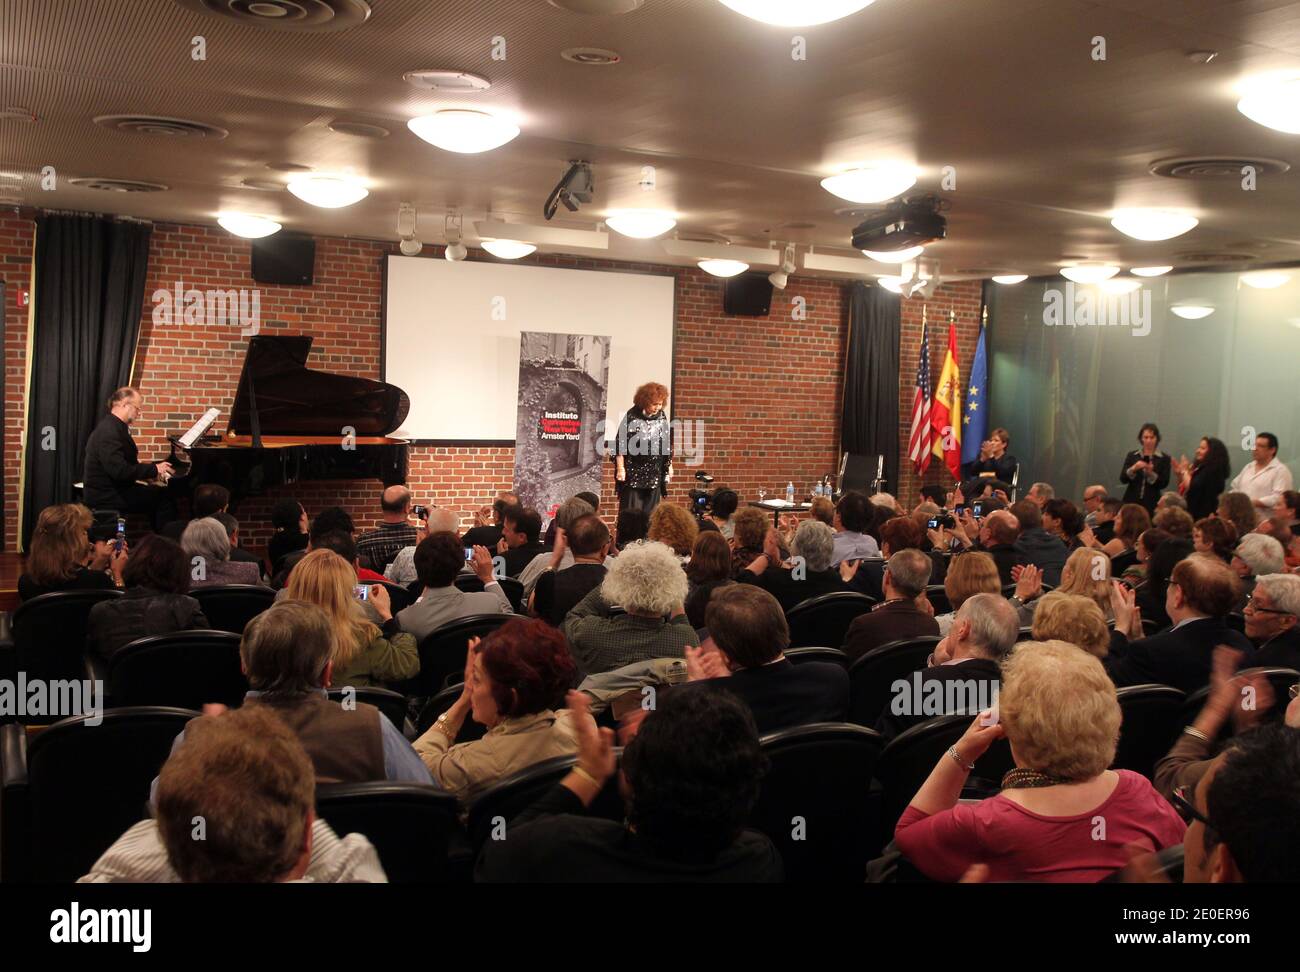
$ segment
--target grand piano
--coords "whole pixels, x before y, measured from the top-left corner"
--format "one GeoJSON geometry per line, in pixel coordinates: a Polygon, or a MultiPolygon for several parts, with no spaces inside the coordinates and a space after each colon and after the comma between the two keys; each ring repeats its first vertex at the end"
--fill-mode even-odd
{"type": "Polygon", "coordinates": [[[408,465],[408,442],[388,435],[403,423],[409,411],[409,397],[398,387],[383,382],[307,369],[306,364],[313,338],[306,335],[257,335],[250,339],[226,433],[214,441],[200,442],[187,449],[190,467],[186,478],[191,488],[204,483],[218,483],[230,489],[232,512],[243,497],[262,493],[271,487],[314,481],[378,479],[388,486],[406,482],[408,465]]]}

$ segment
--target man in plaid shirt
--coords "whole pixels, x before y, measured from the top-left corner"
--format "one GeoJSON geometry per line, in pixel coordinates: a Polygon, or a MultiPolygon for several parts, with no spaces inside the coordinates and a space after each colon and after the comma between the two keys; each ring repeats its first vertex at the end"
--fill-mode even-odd
{"type": "Polygon", "coordinates": [[[417,528],[408,522],[411,493],[405,486],[393,486],[385,489],[381,499],[382,521],[378,529],[365,533],[358,538],[356,544],[358,556],[361,566],[381,574],[403,548],[417,544],[417,528]]]}

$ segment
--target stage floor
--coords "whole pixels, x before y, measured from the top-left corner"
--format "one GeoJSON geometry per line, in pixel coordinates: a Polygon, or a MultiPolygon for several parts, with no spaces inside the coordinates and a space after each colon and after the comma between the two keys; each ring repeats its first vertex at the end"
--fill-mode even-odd
{"type": "Polygon", "coordinates": [[[2,552],[0,556],[0,611],[15,611],[19,604],[17,585],[18,579],[23,570],[24,556],[18,553],[2,552]]]}

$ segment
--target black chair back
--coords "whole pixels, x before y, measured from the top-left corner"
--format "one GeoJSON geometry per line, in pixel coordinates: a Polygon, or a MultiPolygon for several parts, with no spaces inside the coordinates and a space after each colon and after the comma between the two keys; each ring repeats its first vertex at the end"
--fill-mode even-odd
{"type": "MultiPolygon", "coordinates": [[[[439,716],[450,708],[463,693],[463,683],[457,683],[446,687],[430,698],[420,711],[414,727],[417,737],[428,731],[439,716]]],[[[458,744],[479,739],[486,735],[487,728],[481,724],[474,721],[472,717],[466,717],[454,742],[458,744]]]]}
{"type": "Polygon", "coordinates": [[[840,591],[808,599],[790,608],[787,615],[791,638],[790,647],[821,646],[839,647],[843,645],[847,631],[854,619],[870,610],[877,600],[861,593],[840,591]]]}
{"type": "Polygon", "coordinates": [[[346,706],[359,702],[375,706],[401,733],[406,729],[408,703],[405,696],[389,689],[375,686],[356,687],[348,686],[336,686],[328,689],[328,697],[332,700],[346,706]]]}
{"type": "Polygon", "coordinates": [[[191,630],[141,638],[126,645],[109,660],[107,692],[112,706],[148,706],[167,705],[200,710],[205,703],[222,703],[233,708],[241,705],[248,688],[247,679],[241,670],[239,649],[240,637],[230,632],[207,630],[191,630]]]}
{"type": "Polygon", "coordinates": [[[199,603],[211,629],[241,634],[248,621],[274,604],[275,591],[260,585],[236,585],[232,584],[198,588],[189,592],[199,603]]]}
{"type": "Polygon", "coordinates": [[[849,666],[850,694],[849,722],[873,729],[889,702],[896,679],[904,679],[925,668],[928,658],[942,639],[936,635],[885,643],[865,653],[849,666]]]}
{"type": "Polygon", "coordinates": [[[119,590],[76,590],[45,594],[25,602],[18,607],[12,620],[16,671],[25,672],[29,680],[79,680],[85,677],[84,660],[88,620],[91,609],[98,603],[122,596],[119,590]]]}
{"type": "Polygon", "coordinates": [[[951,613],[953,609],[944,584],[929,584],[926,589],[925,594],[933,608],[936,615],[951,613]]]}
{"type": "Polygon", "coordinates": [[[485,637],[515,616],[504,614],[481,614],[467,616],[440,626],[424,638],[419,644],[420,670],[418,675],[393,687],[406,696],[429,697],[439,693],[449,675],[461,676],[465,668],[469,639],[485,637]]]}
{"type": "Polygon", "coordinates": [[[391,613],[395,614],[414,603],[418,595],[412,594],[407,588],[400,585],[388,582],[384,582],[380,585],[385,588],[389,596],[391,613]]]}
{"type": "Polygon", "coordinates": [[[1111,572],[1112,576],[1118,578],[1124,571],[1137,564],[1137,553],[1136,549],[1130,549],[1117,554],[1111,558],[1111,572]]]}
{"type": "MultiPolygon", "coordinates": [[[[523,613],[523,584],[519,580],[509,577],[500,577],[497,581],[510,602],[512,609],[517,613],[523,613]]],[[[457,588],[467,593],[481,592],[485,589],[482,581],[477,576],[461,574],[454,581],[457,588]]]]}
{"type": "Polygon", "coordinates": [[[468,847],[459,823],[456,797],[428,785],[379,781],[318,785],[316,792],[317,813],[340,837],[350,833],[362,833],[374,845],[390,883],[448,883],[467,880],[469,870],[468,847]]]}
{"type": "Polygon", "coordinates": [[[0,880],[68,883],[87,873],[99,856],[129,828],[146,817],[150,786],[169,754],[176,737],[199,712],[173,708],[147,707],[104,711],[102,724],[86,726],[88,717],[75,717],[61,721],[30,737],[15,723],[2,728],[3,793],[0,797],[0,880]]]}
{"type": "Polygon", "coordinates": [[[843,650],[837,648],[808,646],[788,649],[783,653],[788,661],[795,665],[807,662],[828,662],[837,664],[844,668],[848,666],[848,657],[843,650]]]}
{"type": "Polygon", "coordinates": [[[1118,747],[1112,768],[1130,770],[1140,773],[1149,779],[1153,777],[1155,764],[1166,755],[1178,736],[1184,724],[1181,719],[1185,693],[1170,686],[1155,684],[1143,684],[1119,688],[1117,692],[1122,718],[1118,747]]]}
{"type": "Polygon", "coordinates": [[[790,728],[762,736],[761,745],[771,764],[762,782],[759,799],[750,817],[749,826],[766,834],[782,855],[786,882],[863,882],[866,862],[879,850],[869,826],[869,798],[875,766],[884,744],[881,735],[873,730],[845,723],[821,723],[790,728]]]}

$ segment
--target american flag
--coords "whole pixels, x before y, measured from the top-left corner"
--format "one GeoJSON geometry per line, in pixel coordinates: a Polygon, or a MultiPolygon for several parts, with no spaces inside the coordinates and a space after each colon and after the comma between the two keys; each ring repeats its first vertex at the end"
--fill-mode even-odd
{"type": "Polygon", "coordinates": [[[909,455],[917,475],[924,474],[930,461],[933,436],[931,425],[931,404],[929,364],[928,331],[924,323],[916,380],[909,448],[909,455]]]}

